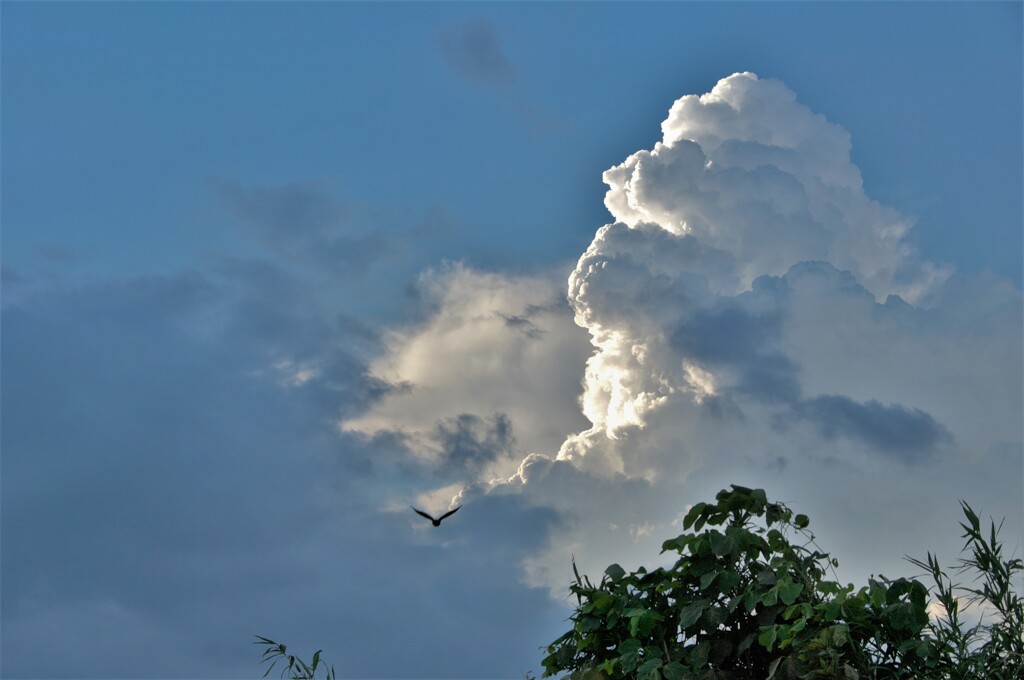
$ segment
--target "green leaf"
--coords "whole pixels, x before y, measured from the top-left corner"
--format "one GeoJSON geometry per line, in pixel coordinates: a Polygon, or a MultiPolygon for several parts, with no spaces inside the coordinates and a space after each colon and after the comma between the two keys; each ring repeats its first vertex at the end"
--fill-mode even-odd
{"type": "Polygon", "coordinates": [[[720,592],[726,593],[731,591],[740,583],[740,575],[733,571],[723,571],[718,578],[718,588],[720,592]]]}
{"type": "Polygon", "coordinates": [[[606,630],[611,630],[615,628],[619,620],[619,613],[616,611],[612,611],[608,616],[605,626],[606,630]]]}
{"type": "Polygon", "coordinates": [[[620,565],[616,563],[611,565],[606,569],[604,573],[614,581],[620,580],[625,576],[626,572],[620,565]]]}
{"type": "Polygon", "coordinates": [[[910,598],[916,610],[917,609],[925,610],[927,605],[928,590],[925,586],[914,579],[911,584],[910,598]]]}
{"type": "MultiPolygon", "coordinates": [[[[966,502],[960,501],[964,513],[970,523],[974,533],[980,533],[980,518],[966,502]]],[[[966,527],[963,528],[967,529],[971,530],[966,527]]]]}
{"type": "Polygon", "coordinates": [[[707,573],[702,576],[700,582],[700,589],[705,590],[709,587],[718,575],[723,572],[716,570],[707,573]]]}
{"type": "Polygon", "coordinates": [[[902,630],[913,631],[916,627],[916,619],[914,609],[912,604],[908,602],[903,602],[892,607],[890,615],[890,620],[893,627],[897,630],[902,630]]]}
{"type": "Polygon", "coordinates": [[[692,507],[684,519],[683,526],[684,530],[689,530],[694,524],[698,517],[704,510],[707,506],[707,503],[700,502],[692,506],[692,507]]]}
{"type": "Polygon", "coordinates": [[[662,666],[662,661],[659,659],[648,659],[637,670],[637,680],[661,680],[661,675],[660,670],[662,666]]]}
{"type": "Polygon", "coordinates": [[[739,645],[737,649],[738,654],[742,655],[753,643],[757,638],[757,633],[751,633],[742,640],[739,645]]]}
{"type": "Polygon", "coordinates": [[[778,634],[777,626],[772,625],[764,628],[758,637],[758,642],[769,651],[771,651],[777,638],[778,634]]]}
{"type": "Polygon", "coordinates": [[[724,623],[728,620],[728,610],[724,607],[710,606],[703,612],[701,620],[705,629],[710,630],[714,630],[724,623]]]}
{"type": "Polygon", "coordinates": [[[680,612],[680,618],[679,623],[680,627],[684,629],[688,628],[698,621],[705,608],[709,605],[707,600],[698,600],[682,608],[680,612]]]}
{"type": "Polygon", "coordinates": [[[619,645],[620,656],[618,662],[625,673],[632,673],[641,662],[640,653],[641,645],[639,641],[634,638],[630,638],[619,645]]]}
{"type": "Polygon", "coordinates": [[[807,515],[803,514],[797,514],[794,519],[794,523],[799,529],[803,529],[809,526],[809,519],[807,515]]]}
{"type": "Polygon", "coordinates": [[[706,642],[701,642],[692,648],[690,659],[691,665],[697,668],[703,668],[707,665],[710,653],[710,645],[706,642]]]}
{"type": "Polygon", "coordinates": [[[831,627],[831,637],[833,646],[840,647],[846,644],[849,640],[849,631],[846,625],[839,624],[831,627]]]}
{"type": "Polygon", "coordinates": [[[716,531],[710,533],[709,537],[713,554],[718,557],[724,557],[738,551],[739,547],[739,542],[733,533],[724,535],[716,531]]]}
{"type": "Polygon", "coordinates": [[[886,603],[887,591],[884,585],[876,581],[869,579],[870,597],[873,605],[877,608],[881,608],[886,603]]]}
{"type": "Polygon", "coordinates": [[[666,552],[670,550],[673,550],[681,553],[688,543],[689,536],[679,536],[675,538],[667,540],[662,544],[662,552],[666,552]]]}
{"type": "Polygon", "coordinates": [[[803,589],[803,584],[797,583],[786,582],[779,584],[779,597],[782,602],[787,605],[791,605],[796,601],[803,589]]]}
{"type": "Polygon", "coordinates": [[[666,680],[686,680],[690,676],[685,666],[677,662],[674,661],[662,667],[662,674],[666,680]]]}
{"type": "Polygon", "coordinates": [[[618,648],[619,654],[634,653],[638,653],[642,646],[639,640],[633,639],[627,639],[620,644],[618,648]]]}

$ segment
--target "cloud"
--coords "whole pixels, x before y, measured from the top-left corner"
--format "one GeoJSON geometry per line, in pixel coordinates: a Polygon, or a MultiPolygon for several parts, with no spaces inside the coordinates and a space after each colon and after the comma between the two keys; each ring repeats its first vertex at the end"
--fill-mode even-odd
{"type": "Polygon", "coordinates": [[[938,445],[951,439],[950,433],[929,414],[917,409],[911,409],[898,405],[885,405],[873,400],[861,404],[845,396],[833,395],[821,395],[800,403],[797,412],[803,417],[814,423],[826,439],[832,439],[838,436],[848,436],[862,440],[870,446],[884,452],[890,452],[909,459],[914,459],[935,449],[938,445]]]}
{"type": "Polygon", "coordinates": [[[478,471],[501,456],[507,456],[513,449],[515,441],[509,417],[498,412],[486,420],[473,414],[463,414],[438,424],[438,437],[442,452],[441,465],[446,473],[459,476],[478,471]]]}
{"type": "Polygon", "coordinates": [[[576,404],[582,369],[589,349],[585,334],[571,322],[559,279],[555,274],[513,277],[476,271],[462,265],[451,265],[423,276],[418,285],[420,304],[428,312],[424,322],[390,332],[382,339],[387,351],[371,363],[371,375],[389,384],[405,386],[402,391],[393,391],[361,417],[342,419],[341,428],[366,435],[389,431],[401,435],[417,458],[438,463],[445,454],[444,436],[461,417],[470,422],[502,424],[515,438],[502,438],[501,450],[518,454],[494,456],[480,473],[509,476],[527,453],[555,449],[572,430],[586,424],[576,404]]]}
{"type": "MultiPolygon", "coordinates": [[[[990,275],[965,276],[927,260],[910,243],[912,221],[865,195],[859,169],[850,161],[850,133],[806,108],[783,83],[742,73],[723,79],[707,95],[686,95],[673,105],[663,126],[663,140],[605,172],[606,204],[615,221],[600,228],[568,277],[569,310],[555,306],[543,318],[523,314],[527,300],[559,294],[548,277],[514,279],[465,270],[435,278],[430,321],[397,332],[371,370],[387,382],[409,381],[410,391],[383,399],[363,416],[342,425],[368,435],[380,431],[403,432],[419,440],[421,452],[436,449],[437,427],[458,414],[508,413],[523,458],[519,466],[481,466],[475,482],[465,484],[458,499],[471,503],[496,494],[520,496],[524,504],[553,508],[566,523],[542,549],[521,559],[526,582],[564,593],[570,552],[593,573],[612,561],[656,563],[659,540],[680,530],[675,523],[686,504],[706,499],[731,482],[768,487],[772,496],[840,507],[860,505],[866,484],[875,487],[870,523],[880,550],[853,560],[855,568],[899,567],[901,555],[956,545],[954,525],[929,524],[931,544],[900,545],[900,535],[934,521],[902,515],[897,502],[908,479],[929,480],[916,496],[923,509],[984,492],[983,485],[963,482],[981,466],[1006,471],[1021,454],[1021,294],[1009,284],[990,275]],[[569,314],[591,339],[579,396],[568,376],[554,390],[520,375],[549,376],[546,360],[568,350],[577,368],[583,360],[576,337],[563,320],[569,314]],[[587,421],[559,440],[535,435],[537,421],[573,422],[564,413],[571,399],[587,421]]],[[[995,499],[1001,515],[1019,516],[1020,488],[995,499]]]]}
{"type": "Polygon", "coordinates": [[[747,288],[758,275],[781,275],[799,261],[826,261],[843,271],[850,271],[875,297],[893,293],[912,301],[921,298],[944,277],[944,270],[920,259],[905,239],[912,222],[865,196],[859,170],[850,162],[850,135],[797,101],[794,93],[779,81],[758,79],[753,73],[741,73],[722,79],[707,95],[687,95],[676,101],[662,125],[663,139],[650,150],[639,151],[603,174],[609,189],[604,202],[615,219],[632,227],[642,221],[654,222],[673,234],[692,234],[706,247],[724,250],[734,256],[740,285],[747,288]]]}
{"type": "Polygon", "coordinates": [[[297,262],[310,262],[324,270],[339,275],[360,275],[390,250],[391,245],[381,232],[354,233],[348,211],[334,200],[324,188],[314,183],[293,183],[272,187],[244,187],[234,182],[226,181],[217,186],[217,196],[242,223],[254,229],[266,245],[276,253],[297,262]]]}
{"type": "MultiPolygon", "coordinates": [[[[286,554],[320,526],[320,514],[308,506],[287,506],[266,499],[296,495],[310,459],[289,454],[309,432],[310,422],[274,386],[245,377],[248,354],[243,349],[212,343],[199,320],[220,301],[220,291],[209,279],[194,273],[171,277],[142,279],[38,296],[3,312],[5,392],[18,395],[4,409],[4,674],[108,676],[116,671],[144,676],[157,661],[193,673],[226,668],[217,644],[231,645],[223,627],[228,617],[205,607],[238,607],[237,592],[255,593],[265,584],[301,581],[305,567],[290,561],[286,554]],[[197,633],[212,642],[186,662],[171,665],[164,651],[197,633]],[[147,646],[156,661],[134,657],[106,642],[121,639],[147,646]],[[273,534],[282,552],[265,554],[264,539],[273,534]],[[54,640],[60,640],[61,655],[43,653],[54,640]],[[42,621],[48,622],[48,635],[37,636],[42,621]],[[193,634],[184,628],[201,621],[193,634]]],[[[248,604],[241,607],[250,615],[260,617],[248,604]]]]}
{"type": "Polygon", "coordinates": [[[36,252],[41,259],[54,264],[68,264],[73,263],[81,259],[82,255],[72,248],[62,244],[56,243],[49,243],[37,247],[36,252]]]}
{"type": "Polygon", "coordinates": [[[469,21],[451,29],[441,36],[440,43],[442,53],[451,65],[461,74],[473,82],[487,84],[510,85],[516,79],[516,70],[506,55],[490,23],[482,20],[469,21]]]}
{"type": "MultiPolygon", "coordinates": [[[[146,677],[155,667],[179,677],[250,677],[258,667],[251,634],[273,635],[308,657],[315,643],[340,671],[360,677],[522,676],[539,645],[555,635],[565,613],[543,591],[520,584],[518,554],[542,544],[562,520],[556,511],[511,497],[485,499],[458,515],[457,545],[449,544],[452,532],[429,534],[406,507],[395,513],[385,501],[410,498],[438,480],[435,473],[402,463],[406,451],[336,431],[338,417],[356,417],[376,400],[400,388],[370,376],[363,360],[380,338],[361,322],[330,312],[318,286],[269,262],[231,260],[211,271],[111,281],[96,285],[39,289],[4,304],[2,380],[5,392],[3,447],[3,676],[146,677]],[[480,618],[481,601],[503,615],[480,618]],[[390,654],[397,635],[409,653],[390,654]]],[[[443,450],[442,468],[470,476],[514,445],[507,417],[469,415],[442,422],[435,431],[443,450]]]]}
{"type": "MultiPolygon", "coordinates": [[[[222,197],[235,216],[263,240],[266,259],[220,258],[206,270],[69,287],[21,279],[16,296],[4,288],[3,538],[5,675],[145,676],[155,665],[174,675],[247,677],[255,668],[250,632],[321,648],[346,676],[522,676],[525,660],[564,629],[572,557],[592,576],[611,563],[657,565],[661,540],[678,533],[685,508],[731,483],[758,486],[811,516],[824,548],[839,555],[842,578],[861,582],[867,573],[906,574],[899,558],[933,550],[951,560],[959,547],[957,496],[1006,521],[1012,536],[1021,518],[1022,302],[1020,290],[992,275],[962,275],[930,262],[909,244],[911,221],[867,197],[849,156],[850,134],[804,107],[782,83],[736,73],[705,95],[684,97],[671,108],[661,142],[605,172],[611,218],[574,265],[514,276],[451,263],[428,271],[410,288],[410,314],[383,331],[358,313],[365,301],[319,277],[357,256],[350,216],[322,188],[307,183],[257,189],[225,184],[222,197]],[[437,531],[407,508],[422,501],[430,512],[461,501],[466,507],[437,531]],[[405,655],[390,654],[393,639],[403,639],[405,655]]],[[[5,285],[20,277],[4,267],[5,285]]]]}

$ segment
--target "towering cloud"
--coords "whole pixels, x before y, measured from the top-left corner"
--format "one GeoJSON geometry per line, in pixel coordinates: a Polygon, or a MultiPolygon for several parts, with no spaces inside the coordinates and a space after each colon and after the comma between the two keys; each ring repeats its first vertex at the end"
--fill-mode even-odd
{"type": "Polygon", "coordinates": [[[847,132],[796,101],[796,96],[779,81],[758,79],[753,73],[739,73],[722,80],[707,95],[688,95],[675,102],[662,126],[664,137],[651,151],[639,151],[603,175],[609,187],[605,203],[615,219],[631,227],[650,221],[675,235],[692,234],[704,247],[728,253],[735,259],[735,271],[723,270],[711,282],[724,291],[738,284],[745,290],[758,275],[783,275],[793,263],[822,260],[853,273],[861,284],[878,297],[892,292],[916,300],[941,278],[941,272],[917,260],[903,239],[912,224],[899,214],[872,201],[864,194],[860,172],[850,161],[851,140],[847,132]]]}
{"type": "MultiPolygon", "coordinates": [[[[579,324],[589,329],[597,352],[589,363],[583,412],[612,439],[625,427],[644,425],[646,414],[682,390],[700,401],[715,394],[735,405],[738,397],[796,405],[811,418],[833,414],[847,423],[864,420],[863,409],[852,403],[844,410],[799,405],[798,362],[780,346],[784,318],[792,313],[791,278],[819,275],[818,284],[865,290],[880,300],[892,294],[912,299],[924,298],[943,280],[939,269],[920,260],[903,240],[910,224],[896,212],[878,205],[864,194],[859,171],[849,160],[850,135],[800,104],[783,84],[742,72],[720,81],[709,94],[678,99],[662,126],[665,138],[650,151],[640,151],[603,175],[609,187],[604,203],[618,221],[601,229],[569,278],[569,295],[579,324]]],[[[922,430],[922,439],[906,444],[930,446],[941,440],[933,422],[879,405],[872,409],[877,423],[900,417],[922,430]]],[[[829,426],[826,431],[858,432],[856,426],[829,426]]],[[[570,457],[578,445],[562,451],[570,457]]]]}
{"type": "MultiPolygon", "coordinates": [[[[570,551],[594,569],[627,553],[649,557],[688,503],[700,500],[728,481],[752,482],[793,499],[853,507],[868,483],[878,496],[862,520],[878,525],[888,512],[898,517],[900,489],[910,479],[927,477],[932,509],[970,496],[978,470],[1019,470],[1021,446],[1021,295],[1011,285],[987,275],[963,276],[926,260],[907,241],[911,221],[866,196],[846,131],[806,108],[783,83],[740,72],[722,80],[708,94],[684,96],[671,107],[660,142],[605,172],[606,204],[615,221],[600,228],[568,278],[568,299],[575,322],[591,339],[578,404],[589,423],[550,448],[537,423],[570,425],[563,406],[574,397],[557,365],[579,366],[579,336],[558,319],[563,307],[551,307],[540,317],[523,312],[560,291],[544,292],[548,279],[518,280],[463,271],[442,280],[434,322],[401,334],[382,364],[399,370],[387,380],[408,380],[408,395],[392,394],[348,430],[402,432],[411,452],[436,459],[442,467],[464,459],[477,478],[463,486],[463,501],[484,494],[517,495],[522,503],[555,508],[565,521],[546,549],[523,560],[529,580],[561,592],[570,551]],[[519,457],[523,457],[514,475],[493,479],[519,457]],[[440,385],[472,389],[463,395],[437,391],[440,385]],[[457,362],[444,349],[459,348],[457,362]],[[468,443],[448,452],[451,441],[468,443]]],[[[897,559],[916,546],[898,545],[899,520],[875,537],[879,550],[897,559]]],[[[1019,517],[1020,494],[997,496],[993,513],[1019,517]]]]}

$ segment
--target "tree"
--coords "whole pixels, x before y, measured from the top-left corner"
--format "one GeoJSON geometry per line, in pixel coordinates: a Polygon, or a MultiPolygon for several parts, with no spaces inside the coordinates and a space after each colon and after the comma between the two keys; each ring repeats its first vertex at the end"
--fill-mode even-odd
{"type": "Polygon", "coordinates": [[[1004,680],[1024,678],[1024,606],[1012,587],[1014,576],[1023,569],[1019,559],[1003,560],[994,523],[986,541],[976,513],[964,502],[967,559],[962,559],[957,571],[978,571],[981,587],[964,588],[951,582],[930,553],[926,562],[910,560],[928,571],[936,582],[934,595],[945,608],[945,617],[933,622],[928,613],[929,588],[915,579],[874,579],[858,590],[829,579],[839,562],[817,547],[806,515],[795,514],[782,503],[768,501],[765,490],[734,486],[717,494],[715,503],[696,503],[684,518],[684,534],[663,543],[663,551],[679,554],[673,567],[627,572],[616,563],[608,567],[597,585],[574,569],[575,581],[570,587],[579,604],[571,618],[573,627],[546,648],[545,677],[567,672],[572,680],[635,678],[639,680],[787,680],[819,678],[891,680],[906,678],[986,678],[1004,680]],[[965,629],[958,617],[960,594],[989,603],[997,621],[965,629]]]}

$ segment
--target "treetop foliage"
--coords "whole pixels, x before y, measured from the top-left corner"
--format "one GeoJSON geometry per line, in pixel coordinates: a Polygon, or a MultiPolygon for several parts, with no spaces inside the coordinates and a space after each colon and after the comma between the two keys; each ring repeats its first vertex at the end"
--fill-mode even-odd
{"type": "Polygon", "coordinates": [[[931,553],[925,561],[909,560],[927,571],[936,583],[932,590],[915,579],[872,579],[859,590],[831,579],[839,562],[817,547],[806,515],[793,513],[785,504],[769,501],[764,490],[735,486],[719,492],[714,503],[696,503],[684,517],[684,534],[664,542],[663,551],[679,554],[673,567],[627,572],[616,563],[608,567],[597,585],[576,570],[571,590],[579,603],[571,619],[573,627],[546,648],[545,677],[565,672],[570,680],[804,680],[830,678],[845,680],[893,680],[905,678],[1024,680],[1024,605],[1013,589],[1013,577],[1024,569],[1020,559],[1003,559],[994,523],[986,539],[976,513],[964,502],[966,548],[956,572],[974,571],[981,575],[971,588],[952,583],[931,553]],[[958,616],[962,599],[987,602],[996,620],[967,628],[958,616]],[[931,598],[946,608],[943,617],[933,621],[927,610],[931,598]]]}

